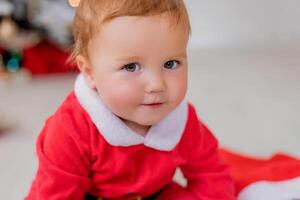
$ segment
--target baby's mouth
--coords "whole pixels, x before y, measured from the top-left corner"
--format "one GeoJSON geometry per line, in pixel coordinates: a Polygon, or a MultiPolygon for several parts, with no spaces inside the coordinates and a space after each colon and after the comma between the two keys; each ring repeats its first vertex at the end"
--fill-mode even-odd
{"type": "Polygon", "coordinates": [[[163,103],[161,102],[157,103],[153,103],[143,104],[142,105],[147,107],[156,108],[160,107],[163,103]]]}

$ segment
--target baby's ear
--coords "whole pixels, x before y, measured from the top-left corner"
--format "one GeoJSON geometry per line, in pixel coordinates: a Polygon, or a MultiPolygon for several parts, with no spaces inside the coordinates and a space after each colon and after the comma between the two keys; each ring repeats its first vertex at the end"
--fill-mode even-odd
{"type": "Polygon", "coordinates": [[[96,89],[96,86],[94,77],[92,67],[88,59],[82,55],[80,54],[76,56],[76,62],[78,67],[80,71],[84,76],[88,85],[91,89],[96,89]]]}

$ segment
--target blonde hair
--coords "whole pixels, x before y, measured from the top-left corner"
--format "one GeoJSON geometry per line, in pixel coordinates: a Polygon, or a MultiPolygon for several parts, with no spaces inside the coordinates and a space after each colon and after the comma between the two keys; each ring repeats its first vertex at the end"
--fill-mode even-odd
{"type": "Polygon", "coordinates": [[[190,34],[191,30],[188,14],[185,6],[183,0],[82,0],[78,6],[75,17],[73,23],[73,34],[75,43],[74,44],[70,58],[70,60],[75,61],[77,55],[81,54],[88,58],[88,45],[90,40],[99,29],[100,25],[105,23],[117,17],[124,16],[149,16],[158,15],[163,13],[167,13],[172,21],[176,25],[181,21],[183,22],[189,34],[190,34]]]}

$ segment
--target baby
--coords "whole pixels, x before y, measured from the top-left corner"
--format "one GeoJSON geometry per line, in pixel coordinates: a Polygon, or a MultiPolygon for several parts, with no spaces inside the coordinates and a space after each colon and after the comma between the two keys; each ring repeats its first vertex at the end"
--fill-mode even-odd
{"type": "Polygon", "coordinates": [[[74,21],[74,30],[75,46],[72,56],[81,72],[76,81],[74,89],[58,109],[47,121],[37,141],[37,151],[39,162],[38,170],[26,200],[78,200],[87,199],[128,200],[146,199],[165,200],[235,200],[233,183],[227,168],[220,159],[217,153],[217,141],[205,125],[200,122],[192,105],[186,101],[188,63],[186,50],[190,32],[190,24],[186,8],[182,0],[80,0],[74,21]],[[187,181],[188,186],[184,187],[172,181],[176,168],[180,168],[187,181]]]}

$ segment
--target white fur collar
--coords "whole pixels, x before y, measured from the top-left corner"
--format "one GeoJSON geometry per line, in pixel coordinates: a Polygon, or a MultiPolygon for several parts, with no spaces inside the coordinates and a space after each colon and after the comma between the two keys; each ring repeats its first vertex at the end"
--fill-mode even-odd
{"type": "Polygon", "coordinates": [[[177,108],[176,108],[157,124],[152,126],[145,137],[132,130],[106,107],[101,100],[97,92],[89,88],[83,76],[84,75],[79,75],[75,83],[75,94],[79,102],[89,115],[99,131],[108,143],[114,146],[128,146],[140,144],[159,150],[168,151],[172,150],[179,142],[184,131],[188,115],[188,105],[185,99],[177,108]]]}

